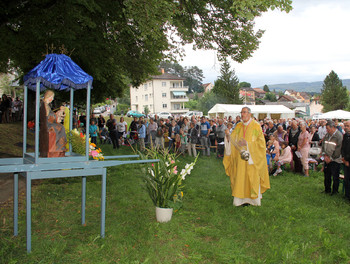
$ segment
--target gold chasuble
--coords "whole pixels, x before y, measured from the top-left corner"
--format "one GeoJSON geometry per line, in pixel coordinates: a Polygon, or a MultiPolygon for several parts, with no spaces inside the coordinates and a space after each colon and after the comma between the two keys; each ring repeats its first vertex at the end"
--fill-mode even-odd
{"type": "Polygon", "coordinates": [[[264,136],[260,124],[253,119],[250,119],[247,123],[240,122],[237,124],[230,137],[230,144],[228,144],[231,151],[230,155],[227,155],[227,151],[225,149],[225,154],[223,162],[226,174],[230,177],[232,194],[237,201],[233,200],[235,205],[240,205],[244,203],[249,203],[255,205],[260,205],[261,194],[270,188],[269,176],[268,172],[266,156],[266,145],[264,136]],[[237,139],[243,138],[247,141],[249,153],[251,158],[249,162],[242,159],[239,151],[231,144],[237,139]],[[252,198],[254,201],[250,202],[252,198]]]}

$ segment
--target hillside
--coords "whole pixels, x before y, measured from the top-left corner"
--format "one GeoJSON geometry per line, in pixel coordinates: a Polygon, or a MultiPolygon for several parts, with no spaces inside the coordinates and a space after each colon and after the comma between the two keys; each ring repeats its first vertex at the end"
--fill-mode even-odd
{"type": "MultiPolygon", "coordinates": [[[[277,92],[280,91],[284,91],[288,89],[301,92],[301,91],[315,93],[320,93],[322,88],[323,82],[324,81],[319,81],[317,82],[301,82],[282,84],[276,84],[268,85],[268,86],[271,91],[275,89],[277,92]]],[[[350,91],[350,79],[346,79],[342,80],[344,86],[346,86],[350,91]]],[[[259,87],[262,88],[264,87],[259,87]]]]}

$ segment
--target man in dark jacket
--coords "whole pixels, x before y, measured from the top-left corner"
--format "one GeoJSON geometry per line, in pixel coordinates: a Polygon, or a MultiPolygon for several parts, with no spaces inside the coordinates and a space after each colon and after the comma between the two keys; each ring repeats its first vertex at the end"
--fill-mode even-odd
{"type": "Polygon", "coordinates": [[[334,121],[329,121],[326,126],[327,132],[322,143],[322,152],[324,159],[324,179],[325,193],[330,193],[333,195],[338,193],[339,183],[339,178],[341,158],[341,150],[343,137],[341,133],[336,127],[334,121]],[[331,189],[332,182],[333,178],[333,186],[331,189]]]}
{"type": "Polygon", "coordinates": [[[117,124],[116,118],[115,120],[113,114],[110,114],[110,118],[107,122],[106,125],[108,129],[111,140],[113,145],[113,149],[119,148],[119,143],[117,137],[116,122],[117,124]]]}
{"type": "Polygon", "coordinates": [[[344,164],[344,180],[345,194],[345,198],[349,200],[350,202],[350,121],[346,121],[345,123],[344,121],[344,128],[346,133],[344,134],[342,144],[341,152],[342,156],[342,160],[344,164]]]}
{"type": "Polygon", "coordinates": [[[299,173],[303,172],[302,171],[302,167],[300,159],[298,157],[295,152],[297,151],[298,141],[299,136],[300,132],[297,121],[293,120],[291,126],[289,133],[289,137],[288,139],[289,145],[291,148],[293,156],[293,164],[294,172],[299,173]]]}

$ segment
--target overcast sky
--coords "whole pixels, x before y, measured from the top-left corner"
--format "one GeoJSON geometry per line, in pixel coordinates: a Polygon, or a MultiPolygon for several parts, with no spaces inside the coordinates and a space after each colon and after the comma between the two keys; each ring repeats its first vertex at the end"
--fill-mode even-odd
{"type": "MultiPolygon", "coordinates": [[[[350,35],[349,31],[350,21],[350,0],[293,0],[293,10],[288,13],[277,11],[270,11],[256,19],[256,28],[266,30],[261,40],[259,49],[255,51],[252,57],[241,64],[233,62],[232,66],[235,70],[239,80],[251,83],[254,88],[268,84],[322,81],[333,69],[341,79],[350,79],[350,35]]],[[[179,63],[184,66],[197,66],[204,71],[204,82],[214,82],[220,74],[220,65],[216,58],[216,53],[212,51],[193,51],[190,46],[186,46],[186,57],[179,63]]]]}

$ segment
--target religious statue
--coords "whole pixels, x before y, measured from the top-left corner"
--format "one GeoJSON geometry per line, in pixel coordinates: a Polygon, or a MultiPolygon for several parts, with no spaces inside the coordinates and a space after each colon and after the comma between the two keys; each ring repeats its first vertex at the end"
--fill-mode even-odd
{"type": "Polygon", "coordinates": [[[41,103],[40,110],[40,120],[39,145],[40,157],[63,157],[65,156],[67,140],[64,126],[60,122],[64,113],[64,107],[61,107],[59,111],[56,113],[53,112],[49,104],[53,101],[54,97],[54,92],[51,90],[47,90],[41,103]]]}

